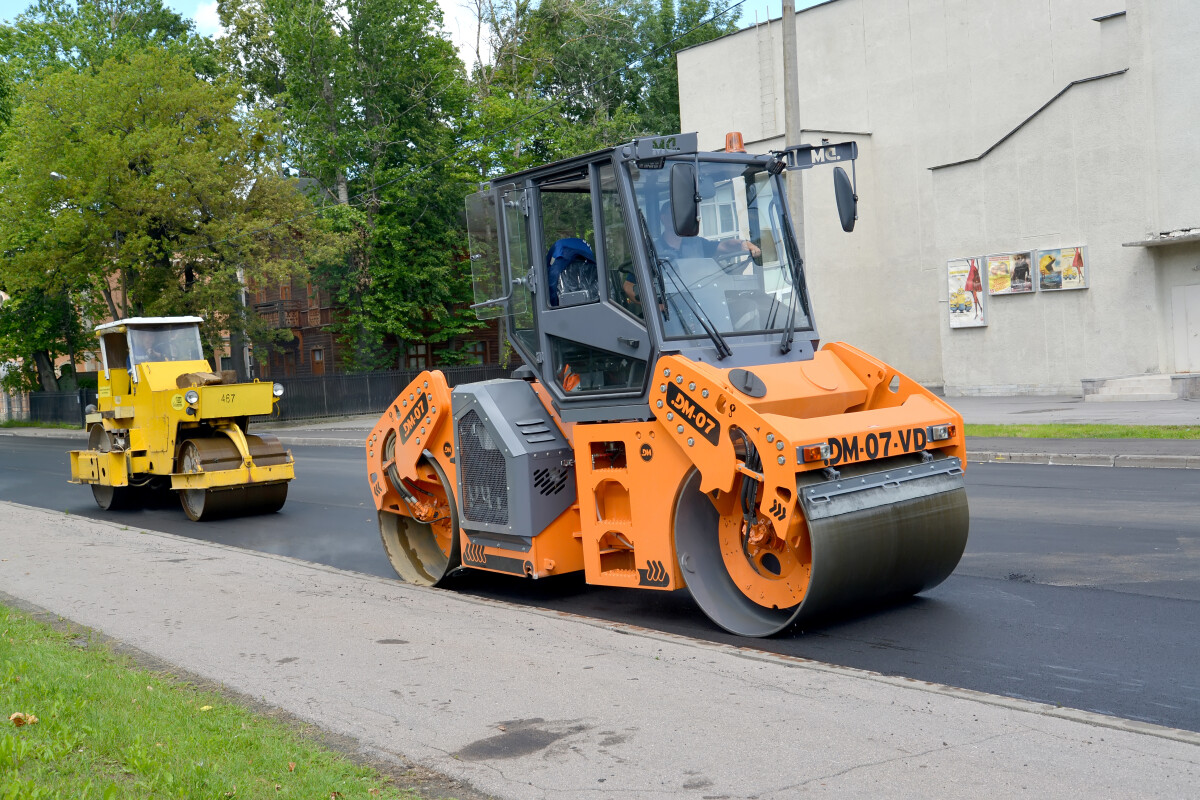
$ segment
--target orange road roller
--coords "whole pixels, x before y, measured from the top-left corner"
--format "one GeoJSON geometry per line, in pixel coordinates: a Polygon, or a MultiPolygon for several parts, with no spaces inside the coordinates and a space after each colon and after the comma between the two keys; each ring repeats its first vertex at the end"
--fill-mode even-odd
{"type": "Polygon", "coordinates": [[[853,171],[855,143],[797,147],[764,155],[698,152],[695,133],[645,139],[494,180],[466,200],[476,312],[483,319],[502,316],[508,338],[524,363],[511,378],[450,387],[441,371],[424,371],[397,397],[366,439],[369,482],[386,551],[399,576],[412,584],[439,585],[454,571],[471,568],[533,579],[582,571],[587,583],[668,591],[686,587],[711,621],[733,634],[762,638],[827,615],[934,588],[954,570],[966,546],[968,526],[962,417],[945,402],[886,364],[843,342],[820,344],[785,197],[783,172],[832,163],[842,227],[852,231],[857,213],[853,171]]]}

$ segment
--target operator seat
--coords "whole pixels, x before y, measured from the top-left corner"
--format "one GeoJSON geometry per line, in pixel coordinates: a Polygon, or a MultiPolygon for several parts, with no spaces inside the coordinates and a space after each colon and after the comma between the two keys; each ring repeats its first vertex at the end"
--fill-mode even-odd
{"type": "Polygon", "coordinates": [[[546,261],[549,304],[553,307],[565,307],[594,302],[599,299],[598,279],[596,259],[590,246],[584,240],[577,238],[563,238],[556,241],[547,253],[546,261]]]}

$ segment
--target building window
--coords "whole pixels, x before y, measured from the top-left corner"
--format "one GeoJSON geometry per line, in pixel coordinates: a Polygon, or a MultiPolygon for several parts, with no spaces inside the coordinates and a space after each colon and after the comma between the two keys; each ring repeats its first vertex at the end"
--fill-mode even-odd
{"type": "Polygon", "coordinates": [[[308,299],[308,307],[311,309],[315,309],[319,307],[319,301],[318,292],[310,282],[306,287],[306,291],[308,299]]]}
{"type": "Polygon", "coordinates": [[[248,280],[246,286],[248,294],[251,296],[253,304],[260,304],[268,302],[267,291],[265,285],[259,285],[255,280],[248,280]]]}
{"type": "Polygon", "coordinates": [[[296,363],[295,353],[291,352],[286,352],[284,355],[284,377],[292,377],[295,375],[296,363]]]}
{"type": "Polygon", "coordinates": [[[269,353],[268,356],[262,363],[258,365],[259,374],[258,377],[266,379],[270,378],[271,374],[271,365],[272,357],[269,353]]]}
{"type": "Polygon", "coordinates": [[[469,356],[466,363],[475,364],[483,364],[487,363],[488,350],[486,342],[481,341],[477,341],[468,344],[464,347],[462,352],[469,356]]]}
{"type": "Polygon", "coordinates": [[[325,371],[324,356],[323,348],[313,348],[310,353],[311,359],[311,371],[314,376],[324,375],[325,371]]]}
{"type": "Polygon", "coordinates": [[[290,283],[281,283],[279,287],[280,300],[291,300],[292,294],[292,288],[290,283]]]}
{"type": "Polygon", "coordinates": [[[408,345],[406,366],[410,369],[424,369],[428,366],[427,359],[427,344],[408,345]]]}
{"type": "Polygon", "coordinates": [[[734,194],[730,186],[718,187],[714,198],[706,202],[701,202],[701,235],[707,238],[716,239],[722,239],[734,236],[738,233],[738,225],[734,194]]]}

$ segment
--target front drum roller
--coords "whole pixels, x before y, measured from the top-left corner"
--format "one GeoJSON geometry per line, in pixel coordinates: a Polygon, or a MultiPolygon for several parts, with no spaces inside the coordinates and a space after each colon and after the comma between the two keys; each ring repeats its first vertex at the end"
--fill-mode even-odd
{"type": "Polygon", "coordinates": [[[871,464],[844,471],[840,482],[798,484],[803,519],[785,543],[768,538],[757,546],[745,534],[736,492],[715,497],[699,492],[700,474],[694,470],[686,476],[675,503],[674,539],[679,564],[693,598],[712,621],[732,634],[757,638],[777,634],[795,625],[889,598],[907,597],[940,584],[956,568],[966,546],[969,518],[961,466],[956,458],[931,463],[905,464],[894,470],[866,472],[879,466],[871,464]]]}
{"type": "MultiPolygon", "coordinates": [[[[92,482],[91,487],[95,501],[101,510],[112,510],[129,509],[136,505],[135,487],[129,486],[116,487],[92,482]]],[[[96,423],[89,428],[88,449],[104,453],[110,452],[116,449],[116,443],[114,437],[104,428],[102,424],[96,423]]]]}
{"type": "MultiPolygon", "coordinates": [[[[404,480],[405,487],[419,502],[420,509],[409,508],[410,514],[421,514],[427,521],[385,510],[378,511],[380,532],[385,551],[395,571],[403,581],[418,585],[437,586],[461,564],[458,515],[455,501],[446,474],[437,462],[430,458],[423,458],[419,463],[417,480],[404,480]]],[[[390,467],[387,471],[387,479],[394,485],[401,480],[396,470],[390,467]]]]}
{"type": "MultiPolygon", "coordinates": [[[[239,516],[245,516],[277,512],[284,505],[287,495],[287,481],[263,484],[247,484],[209,489],[187,489],[179,491],[181,504],[188,517],[195,522],[239,516]]],[[[195,472],[199,469],[208,472],[240,468],[243,460],[232,440],[222,434],[206,438],[189,439],[180,446],[176,472],[187,473],[195,472]]],[[[268,466],[287,463],[287,453],[276,437],[269,435],[258,436],[246,434],[245,438],[253,461],[258,466],[268,466]]]]}

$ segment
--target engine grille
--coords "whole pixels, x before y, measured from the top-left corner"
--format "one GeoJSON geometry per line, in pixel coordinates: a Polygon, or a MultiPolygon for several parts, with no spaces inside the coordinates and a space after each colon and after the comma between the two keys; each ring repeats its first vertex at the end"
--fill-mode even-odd
{"type": "Polygon", "coordinates": [[[537,469],[534,473],[534,485],[543,496],[556,495],[564,489],[569,475],[568,469],[561,467],[537,469]]]}
{"type": "Polygon", "coordinates": [[[501,525],[507,525],[509,519],[508,496],[508,481],[505,460],[496,443],[476,412],[472,409],[459,420],[457,429],[458,437],[458,466],[462,480],[464,518],[469,521],[501,525]]]}

